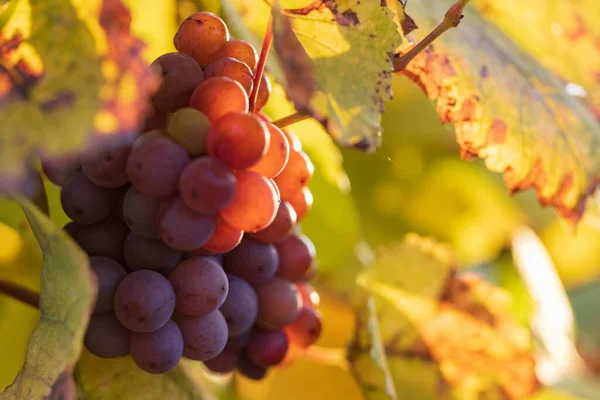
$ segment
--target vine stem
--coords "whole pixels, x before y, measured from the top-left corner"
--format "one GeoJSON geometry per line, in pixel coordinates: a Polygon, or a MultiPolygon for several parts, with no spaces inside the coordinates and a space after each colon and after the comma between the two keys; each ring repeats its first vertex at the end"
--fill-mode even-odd
{"type": "Polygon", "coordinates": [[[39,309],[40,295],[39,293],[24,287],[8,281],[0,280],[0,293],[8,296],[27,304],[31,306],[39,309]]]}
{"type": "Polygon", "coordinates": [[[254,83],[252,91],[250,97],[250,107],[249,105],[250,112],[254,112],[256,105],[259,89],[266,63],[267,56],[270,50],[273,39],[273,18],[270,11],[267,26],[267,27],[261,50],[260,56],[255,73],[254,79],[254,83]]]}
{"type": "Polygon", "coordinates": [[[310,118],[310,116],[306,114],[300,112],[296,112],[287,116],[272,122],[272,124],[280,128],[283,128],[290,125],[304,120],[310,118]]]}
{"type": "Polygon", "coordinates": [[[450,7],[446,13],[443,21],[420,42],[403,55],[395,54],[395,58],[393,62],[393,72],[402,72],[413,59],[430,45],[439,37],[449,29],[457,27],[460,23],[463,17],[462,13],[465,7],[470,0],[459,0],[450,7]]]}

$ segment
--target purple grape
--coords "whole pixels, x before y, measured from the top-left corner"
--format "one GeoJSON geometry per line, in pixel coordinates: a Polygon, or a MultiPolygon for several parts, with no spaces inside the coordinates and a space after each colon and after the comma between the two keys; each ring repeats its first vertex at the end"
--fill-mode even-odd
{"type": "Polygon", "coordinates": [[[129,231],[125,224],[112,215],[96,223],[84,226],[80,228],[77,234],[76,241],[85,252],[90,256],[104,256],[115,260],[122,264],[124,263],[124,243],[129,231]]]}
{"type": "Polygon", "coordinates": [[[157,215],[161,204],[162,199],[141,193],[133,185],[124,196],[122,210],[124,221],[130,229],[138,235],[148,238],[155,239],[160,238],[159,228],[157,215]]]}
{"type": "Polygon", "coordinates": [[[207,314],[215,310],[221,306],[227,297],[228,291],[228,282],[227,277],[220,265],[208,258],[198,258],[183,261],[172,271],[168,278],[173,288],[176,295],[176,310],[187,315],[198,316],[207,314]]]}
{"type": "Polygon", "coordinates": [[[222,352],[226,344],[228,335],[226,322],[220,311],[216,310],[203,316],[190,316],[180,313],[175,313],[173,318],[181,330],[184,341],[184,349],[183,353],[184,357],[194,360],[205,361],[215,358],[222,352]]]}
{"type": "Polygon", "coordinates": [[[263,328],[277,330],[282,329],[296,319],[302,306],[302,299],[296,285],[292,282],[279,278],[274,278],[265,284],[257,287],[258,305],[258,310],[257,325],[263,328]]]}
{"type": "Polygon", "coordinates": [[[78,157],[75,155],[68,155],[70,156],[46,157],[41,157],[41,165],[44,173],[53,184],[63,187],[75,173],[80,170],[80,163],[78,157]]]}
{"type": "Polygon", "coordinates": [[[287,336],[282,331],[264,330],[259,329],[254,332],[247,346],[246,353],[250,359],[256,364],[261,366],[268,367],[280,364],[284,359],[289,347],[287,336]]]}
{"type": "Polygon", "coordinates": [[[131,187],[131,185],[123,185],[117,189],[117,195],[115,203],[112,210],[112,214],[118,218],[121,222],[126,223],[125,218],[123,214],[123,205],[125,196],[131,187]]]}
{"type": "Polygon", "coordinates": [[[94,312],[94,314],[99,314],[108,312],[114,310],[113,301],[116,290],[120,282],[124,279],[127,274],[127,272],[123,266],[116,261],[106,257],[94,256],[90,258],[90,265],[97,277],[98,281],[98,294],[94,312]]]}
{"type": "Polygon", "coordinates": [[[77,235],[81,228],[85,226],[86,225],[79,224],[73,221],[71,221],[64,226],[63,229],[72,239],[76,240],[77,235]]]}
{"type": "Polygon", "coordinates": [[[252,286],[244,280],[233,275],[228,275],[229,285],[229,290],[226,298],[220,309],[227,322],[229,335],[234,336],[239,335],[250,329],[257,317],[258,311],[258,301],[256,293],[252,286]]]}
{"type": "Polygon", "coordinates": [[[137,270],[146,269],[158,272],[167,277],[171,271],[175,268],[182,258],[182,253],[167,246],[159,240],[149,239],[140,236],[133,232],[130,232],[125,241],[124,250],[124,254],[127,265],[132,270],[137,270]]]}
{"type": "Polygon", "coordinates": [[[131,334],[119,321],[114,313],[110,312],[105,314],[92,315],[85,335],[84,342],[85,347],[93,354],[99,357],[106,358],[112,358],[126,356],[129,351],[129,341],[131,334]]]}
{"type": "Polygon", "coordinates": [[[273,277],[277,271],[279,259],[276,249],[272,244],[265,244],[249,239],[244,239],[239,245],[224,256],[223,262],[223,266],[226,272],[233,274],[245,280],[254,286],[257,286],[265,283],[273,277]]]}
{"type": "Polygon", "coordinates": [[[61,192],[61,203],[64,211],[73,221],[83,224],[92,224],[101,220],[109,216],[116,200],[117,192],[113,189],[102,188],[96,185],[86,177],[82,171],[77,171],[64,186],[61,192]]]}
{"type": "Polygon", "coordinates": [[[116,188],[125,185],[129,180],[127,173],[127,164],[129,155],[133,145],[133,141],[121,143],[102,143],[92,147],[85,152],[81,157],[81,167],[88,178],[98,186],[109,188],[116,188]]]}
{"type": "Polygon", "coordinates": [[[245,348],[253,334],[253,328],[250,329],[236,336],[230,336],[226,345],[226,347],[235,350],[241,350],[245,348]]]}
{"type": "Polygon", "coordinates": [[[179,198],[175,198],[166,205],[159,220],[161,239],[169,246],[175,249],[186,251],[192,251],[199,248],[208,241],[214,232],[216,224],[216,216],[207,216],[195,213],[186,207],[179,198]]]}
{"type": "Polygon", "coordinates": [[[115,314],[124,326],[135,332],[145,333],[153,331],[163,326],[172,316],[175,306],[175,294],[168,280],[159,273],[148,270],[140,270],[127,275],[120,283],[115,294],[114,300],[115,314]]]}
{"type": "Polygon", "coordinates": [[[127,172],[132,183],[140,192],[153,196],[165,196],[173,194],[177,191],[179,175],[190,159],[188,153],[183,147],[172,141],[163,137],[156,137],[145,141],[134,147],[129,157],[127,167],[127,172]]]}
{"type": "Polygon", "coordinates": [[[308,274],[315,268],[315,247],[311,240],[306,236],[301,234],[291,234],[275,244],[279,258],[279,264],[276,276],[293,281],[299,281],[308,274]]]}
{"type": "Polygon", "coordinates": [[[245,353],[240,354],[237,368],[240,373],[246,377],[252,380],[258,381],[263,379],[267,372],[267,368],[258,365],[251,361],[245,353]]]}
{"type": "Polygon", "coordinates": [[[146,333],[132,333],[129,343],[129,351],[133,360],[139,368],[149,373],[158,374],[166,372],[172,369],[179,361],[183,353],[183,338],[180,330],[174,321],[170,320],[164,326],[154,331],[146,333]]]}
{"type": "Polygon", "coordinates": [[[216,214],[230,203],[233,198],[236,187],[236,179],[233,171],[224,162],[212,157],[202,157],[194,160],[187,165],[183,170],[179,178],[179,193],[184,203],[191,209],[199,213],[207,215],[216,214]]]}
{"type": "Polygon", "coordinates": [[[204,363],[207,368],[213,372],[218,373],[228,373],[233,372],[236,368],[239,360],[240,352],[229,348],[225,348],[218,356],[210,360],[205,361],[204,363]]]}

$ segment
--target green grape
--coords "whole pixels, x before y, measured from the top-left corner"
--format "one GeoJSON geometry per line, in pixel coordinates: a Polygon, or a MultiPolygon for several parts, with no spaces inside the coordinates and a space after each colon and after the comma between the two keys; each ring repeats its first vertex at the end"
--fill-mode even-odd
{"type": "Polygon", "coordinates": [[[174,113],[169,122],[167,129],[168,133],[173,140],[185,148],[191,155],[196,156],[206,152],[206,138],[211,124],[205,114],[193,108],[186,107],[181,109],[174,113]]]}

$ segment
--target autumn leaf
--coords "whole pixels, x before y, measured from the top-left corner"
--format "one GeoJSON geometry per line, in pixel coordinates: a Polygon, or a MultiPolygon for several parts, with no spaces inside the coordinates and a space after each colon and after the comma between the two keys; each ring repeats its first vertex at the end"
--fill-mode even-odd
{"type": "MultiPolygon", "coordinates": [[[[568,94],[563,82],[515,44],[502,32],[480,16],[476,11],[468,7],[465,11],[464,21],[459,28],[446,33],[411,62],[403,73],[416,82],[434,102],[442,122],[453,124],[461,150],[461,156],[466,159],[477,157],[484,158],[489,169],[503,173],[508,188],[514,192],[534,187],[541,204],[554,206],[564,218],[573,222],[579,220],[585,208],[587,197],[598,184],[600,128],[591,112],[577,99],[568,94]]],[[[419,40],[436,26],[449,4],[430,0],[409,3],[406,10],[420,28],[410,35],[419,40]]]]}
{"type": "Polygon", "coordinates": [[[44,267],[42,271],[40,300],[39,304],[41,315],[40,322],[30,338],[23,367],[11,385],[0,394],[0,400],[17,399],[44,398],[52,392],[63,388],[62,381],[66,380],[82,349],[83,338],[96,297],[96,280],[89,267],[89,260],[83,251],[59,228],[55,225],[31,203],[23,198],[19,200],[42,251],[44,258],[44,267]]]}

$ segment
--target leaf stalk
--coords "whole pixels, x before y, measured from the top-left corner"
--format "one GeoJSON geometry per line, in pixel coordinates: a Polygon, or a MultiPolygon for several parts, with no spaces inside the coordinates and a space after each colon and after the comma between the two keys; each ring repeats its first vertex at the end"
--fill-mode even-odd
{"type": "Polygon", "coordinates": [[[8,281],[0,280],[0,293],[4,294],[31,306],[39,309],[40,295],[39,293],[24,287],[8,281]]]}

